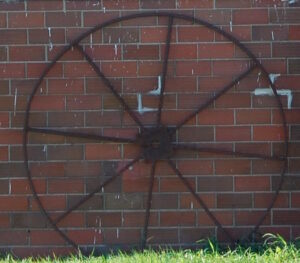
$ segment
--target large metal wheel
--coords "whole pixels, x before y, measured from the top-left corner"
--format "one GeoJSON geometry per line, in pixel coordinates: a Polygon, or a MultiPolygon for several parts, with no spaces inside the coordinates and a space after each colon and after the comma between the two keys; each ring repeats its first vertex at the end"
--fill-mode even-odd
{"type": "Polygon", "coordinates": [[[281,188],[287,163],[287,130],[282,103],[265,68],[249,49],[229,33],[207,22],[188,15],[164,12],[149,12],[128,15],[105,22],[85,32],[59,51],[43,72],[32,91],[27,105],[24,129],[24,159],[30,184],[36,203],[47,219],[50,225],[62,238],[62,245],[69,245],[76,249],[111,248],[115,245],[144,248],[148,245],[171,244],[195,245],[198,239],[216,235],[220,241],[233,243],[257,238],[260,226],[266,222],[281,188]],[[262,100],[256,103],[251,89],[243,88],[242,81],[256,79],[258,74],[273,91],[272,103],[264,106],[276,109],[280,123],[276,128],[279,133],[278,139],[271,134],[258,135],[252,130],[261,128],[255,118],[263,113],[262,100]],[[238,61],[236,70],[225,69],[228,50],[203,50],[201,34],[211,32],[213,44],[226,42],[238,61]],[[205,86],[202,63],[219,63],[214,58],[224,59],[225,63],[219,68],[229,74],[220,81],[205,86]],[[131,27],[141,23],[157,34],[158,29],[162,38],[154,40],[153,48],[143,42],[147,33],[141,29],[138,37],[131,35],[131,27]],[[238,212],[249,216],[250,225],[237,222],[233,219],[238,212]],[[195,28],[195,36],[185,35],[177,30],[182,25],[195,28]],[[60,82],[51,75],[56,67],[64,67],[60,82]],[[58,83],[70,83],[82,79],[86,86],[66,87],[58,83]],[[217,117],[223,107],[230,109],[225,119],[217,117]],[[248,121],[239,121],[237,114],[251,113],[248,121]],[[256,198],[267,200],[266,207],[256,206],[256,198]],[[196,38],[196,52],[185,49],[196,38]],[[245,231],[242,236],[236,234],[234,230],[240,224],[245,231]],[[231,105],[217,105],[224,95],[231,105]],[[42,97],[53,95],[53,103],[47,104],[42,97]],[[111,54],[113,47],[113,62],[105,62],[105,57],[111,54]],[[149,76],[142,74],[143,64],[147,64],[149,76]],[[274,143],[284,144],[276,154],[274,143]],[[42,155],[33,154],[38,148],[44,150],[42,155]],[[228,79],[226,86],[214,87],[228,79]],[[183,216],[191,212],[191,222],[183,216]],[[242,105],[245,97],[250,98],[246,105],[242,105]],[[273,173],[276,183],[269,181],[273,173]],[[46,90],[41,90],[42,83],[46,83],[46,90]],[[97,37],[101,45],[96,48],[97,37]],[[246,200],[235,200],[244,196],[246,200]],[[258,210],[253,215],[250,210],[258,210]],[[88,66],[83,66],[83,59],[88,66]],[[134,65],[139,65],[138,72],[134,65]]]}

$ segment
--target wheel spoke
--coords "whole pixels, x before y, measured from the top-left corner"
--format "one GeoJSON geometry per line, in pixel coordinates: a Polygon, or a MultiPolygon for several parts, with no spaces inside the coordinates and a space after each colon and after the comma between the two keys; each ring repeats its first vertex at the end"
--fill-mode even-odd
{"type": "Polygon", "coordinates": [[[69,209],[57,218],[54,221],[55,226],[56,225],[60,222],[68,215],[73,211],[83,204],[91,198],[97,193],[99,192],[105,187],[112,182],[123,173],[128,169],[142,158],[142,155],[140,155],[130,162],[125,166],[118,172],[108,179],[94,190],[90,193],[84,197],[75,204],[69,209]]]}
{"type": "Polygon", "coordinates": [[[173,18],[174,17],[170,16],[168,22],[167,38],[166,41],[165,51],[164,55],[165,55],[163,64],[163,68],[161,82],[161,87],[159,100],[159,104],[158,109],[156,126],[160,126],[161,120],[161,112],[163,107],[164,97],[164,93],[166,78],[169,57],[170,47],[171,36],[172,32],[173,18]]]}
{"type": "Polygon", "coordinates": [[[148,230],[149,221],[150,215],[150,211],[152,203],[152,195],[154,182],[155,170],[156,166],[156,162],[155,160],[152,164],[150,179],[149,189],[148,191],[147,204],[146,211],[144,228],[143,233],[142,246],[142,250],[144,250],[147,242],[148,230]]]}
{"type": "Polygon", "coordinates": [[[87,139],[92,140],[102,141],[113,142],[129,143],[133,143],[137,141],[135,139],[127,138],[123,138],[107,136],[98,135],[94,134],[90,134],[79,132],[77,132],[62,130],[49,129],[41,128],[27,127],[27,131],[35,133],[50,134],[54,135],[71,137],[87,139]]]}
{"type": "Polygon", "coordinates": [[[194,197],[197,201],[202,207],[208,215],[218,228],[220,228],[224,233],[230,240],[232,244],[234,244],[234,240],[232,236],[230,234],[221,224],[213,214],[214,213],[211,213],[209,209],[205,203],[201,198],[199,195],[197,195],[195,191],[191,185],[186,178],[184,178],[182,174],[177,168],[175,164],[172,160],[169,159],[168,161],[169,165],[174,171],[183,183],[194,197]]]}
{"type": "Polygon", "coordinates": [[[253,64],[250,68],[240,75],[218,92],[212,97],[209,99],[203,104],[199,106],[200,107],[190,114],[185,118],[178,124],[177,125],[174,130],[178,130],[181,127],[196,115],[203,110],[212,104],[216,100],[225,93],[231,88],[253,71],[257,66],[257,64],[253,64]]]}
{"type": "Polygon", "coordinates": [[[115,88],[109,80],[103,73],[98,66],[94,63],[92,59],[85,51],[80,45],[76,45],[75,47],[81,52],[97,74],[102,80],[104,83],[114,95],[118,100],[127,112],[140,128],[144,130],[144,126],[143,125],[139,119],[134,113],[127,103],[125,101],[119,94],[116,90],[115,88]]]}
{"type": "Polygon", "coordinates": [[[198,152],[215,153],[213,154],[227,155],[234,156],[251,158],[255,158],[267,160],[282,161],[286,160],[285,159],[284,157],[276,156],[270,156],[262,154],[254,153],[250,153],[238,151],[233,151],[225,149],[220,148],[206,147],[189,144],[175,144],[173,145],[174,149],[183,150],[189,150],[198,152]]]}

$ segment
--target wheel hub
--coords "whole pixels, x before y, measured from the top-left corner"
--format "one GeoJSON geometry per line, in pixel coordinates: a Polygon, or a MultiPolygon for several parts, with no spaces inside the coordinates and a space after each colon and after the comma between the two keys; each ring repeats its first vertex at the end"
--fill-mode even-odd
{"type": "Polygon", "coordinates": [[[148,128],[146,129],[137,136],[138,141],[142,149],[143,154],[146,161],[152,161],[162,159],[166,159],[170,158],[173,152],[172,143],[172,137],[171,129],[164,126],[157,128],[148,128]]]}

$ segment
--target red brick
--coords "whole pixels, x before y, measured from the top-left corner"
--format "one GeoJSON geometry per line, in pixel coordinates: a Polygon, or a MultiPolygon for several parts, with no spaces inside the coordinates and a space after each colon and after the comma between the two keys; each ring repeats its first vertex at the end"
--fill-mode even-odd
{"type": "Polygon", "coordinates": [[[292,193],[291,196],[291,207],[294,208],[300,208],[300,193],[292,193]]]}
{"type": "Polygon", "coordinates": [[[276,161],[270,160],[253,160],[252,167],[253,173],[260,174],[277,174],[281,172],[283,168],[283,162],[276,161]]]}
{"type": "MultiPolygon", "coordinates": [[[[172,45],[171,43],[169,57],[171,59],[196,59],[197,57],[197,45],[193,44],[180,44],[172,45]]],[[[164,51],[161,53],[163,53],[162,55],[164,58],[164,51]]]]}
{"type": "MultiPolygon", "coordinates": [[[[47,66],[47,64],[45,63],[28,63],[27,66],[27,77],[30,78],[39,78],[47,66]]],[[[47,75],[47,77],[60,77],[63,75],[63,71],[62,64],[60,63],[56,63],[54,67],[53,66],[47,75]]]]}
{"type": "Polygon", "coordinates": [[[208,160],[181,160],[183,161],[178,161],[178,169],[185,175],[204,175],[211,174],[213,170],[212,162],[208,160]]]}
{"type": "MultiPolygon", "coordinates": [[[[28,179],[15,179],[11,180],[11,193],[14,194],[31,194],[32,192],[32,190],[28,179]]],[[[46,193],[46,181],[42,179],[35,179],[37,180],[33,180],[34,187],[36,188],[38,194],[46,193]]]]}
{"type": "Polygon", "coordinates": [[[8,214],[3,214],[5,213],[1,214],[0,219],[0,228],[9,228],[10,226],[10,215],[8,214]]]}
{"type": "Polygon", "coordinates": [[[182,226],[191,226],[195,225],[196,217],[196,216],[195,212],[181,212],[178,211],[174,212],[161,212],[160,215],[160,225],[163,227],[182,226]]]}
{"type": "MultiPolygon", "coordinates": [[[[70,49],[61,57],[59,61],[81,61],[83,60],[83,56],[81,52],[77,49],[70,49]]],[[[51,49],[47,49],[47,56],[49,61],[53,60],[57,55],[60,51],[61,53],[62,47],[60,46],[55,46],[50,50],[51,49]]]]}
{"type": "Polygon", "coordinates": [[[209,41],[213,41],[214,39],[214,32],[211,30],[203,26],[195,25],[197,26],[182,26],[178,27],[177,31],[178,33],[178,41],[181,42],[192,42],[209,41]]]}
{"type": "Polygon", "coordinates": [[[87,160],[101,160],[118,159],[121,157],[121,153],[118,145],[114,144],[108,145],[110,144],[87,144],[86,147],[86,155],[85,155],[87,160]]]}
{"type": "Polygon", "coordinates": [[[253,129],[253,139],[256,141],[270,140],[273,141],[279,141],[284,139],[284,129],[280,126],[254,126],[253,129]]]}
{"type": "Polygon", "coordinates": [[[103,0],[103,7],[104,7],[108,9],[114,9],[118,10],[123,9],[138,9],[139,7],[139,1],[137,0],[126,0],[116,1],[118,2],[107,0],[103,0]]]}
{"type": "Polygon", "coordinates": [[[64,71],[65,77],[73,78],[76,77],[94,77],[98,75],[96,73],[90,64],[86,62],[73,62],[71,63],[65,63],[64,66],[64,71]]]}
{"type": "MultiPolygon", "coordinates": [[[[127,176],[125,177],[123,177],[123,179],[122,188],[124,192],[148,192],[149,188],[149,182],[150,184],[149,178],[131,178],[127,176]]],[[[158,189],[158,180],[154,179],[153,191],[157,191],[158,189]]]]}
{"type": "Polygon", "coordinates": [[[79,94],[83,93],[84,89],[84,81],[81,79],[49,79],[48,82],[48,93],[51,94],[79,94]]]}
{"type": "Polygon", "coordinates": [[[15,130],[11,129],[9,130],[1,129],[0,132],[0,144],[21,144],[22,142],[22,131],[20,130],[15,130]]]}
{"type": "Polygon", "coordinates": [[[233,13],[233,23],[236,24],[267,24],[268,22],[268,10],[266,9],[249,9],[247,10],[234,10],[233,13]]]}
{"type": "Polygon", "coordinates": [[[278,9],[273,8],[271,9],[270,10],[270,21],[271,23],[284,24],[295,24],[299,23],[300,20],[299,15],[299,9],[297,8],[282,8],[278,9]]]}
{"type": "Polygon", "coordinates": [[[251,107],[251,98],[250,94],[243,94],[239,93],[233,94],[227,93],[225,94],[224,94],[219,98],[215,101],[215,107],[220,108],[246,108],[251,107]]]}
{"type": "Polygon", "coordinates": [[[213,69],[213,74],[216,75],[229,75],[238,77],[238,76],[249,69],[249,63],[251,62],[246,60],[242,61],[233,60],[231,61],[213,61],[213,65],[212,63],[213,69]]]}
{"type": "MultiPolygon", "coordinates": [[[[44,196],[46,195],[43,195],[39,196],[39,200],[40,199],[43,206],[46,210],[47,211],[64,211],[66,208],[66,199],[65,195],[50,195],[44,196]]],[[[40,208],[36,200],[37,199],[32,199],[31,206],[32,204],[32,210],[35,211],[40,211],[40,208]]]]}
{"type": "Polygon", "coordinates": [[[212,141],[214,137],[214,132],[212,127],[184,127],[179,130],[179,141],[182,142],[191,142],[208,141],[212,141]]]}
{"type": "Polygon", "coordinates": [[[28,40],[30,44],[49,44],[50,40],[53,44],[60,43],[62,44],[65,43],[65,30],[63,29],[51,29],[51,36],[50,38],[48,29],[29,29],[28,32],[28,40]]]}
{"type": "MultiPolygon", "coordinates": [[[[267,208],[270,204],[274,196],[274,194],[270,193],[255,193],[254,196],[254,207],[257,208],[267,208]]],[[[289,206],[289,195],[285,193],[280,193],[282,194],[279,194],[274,204],[274,207],[277,208],[288,208],[289,206]]]]}
{"type": "Polygon", "coordinates": [[[100,10],[96,12],[85,12],[83,13],[84,19],[84,26],[87,27],[93,26],[104,23],[105,22],[118,16],[118,12],[113,12],[109,11],[104,13],[104,12],[100,10]]]}
{"type": "Polygon", "coordinates": [[[1,128],[5,128],[8,127],[9,123],[9,113],[2,113],[1,111],[0,116],[0,126],[1,128]]]}
{"type": "Polygon", "coordinates": [[[31,110],[36,111],[53,111],[64,110],[65,106],[65,100],[64,96],[56,96],[52,95],[54,96],[35,96],[33,100],[32,99],[31,110]]]}
{"type": "Polygon", "coordinates": [[[194,243],[194,245],[197,241],[202,240],[212,239],[215,235],[215,230],[213,227],[209,228],[205,228],[201,227],[202,228],[197,227],[199,228],[181,228],[180,231],[180,242],[183,243],[194,243]]]}
{"type": "Polygon", "coordinates": [[[211,63],[208,61],[193,62],[187,61],[178,61],[176,64],[176,76],[193,76],[193,75],[197,76],[201,76],[210,75],[211,73],[211,63]]]}
{"type": "MultiPolygon", "coordinates": [[[[121,212],[87,212],[86,215],[87,226],[90,227],[100,228],[103,227],[116,227],[121,226],[122,222],[121,216],[121,212]]],[[[137,214],[141,217],[138,218],[142,218],[141,214],[143,215],[143,213],[133,213],[125,213],[123,214],[124,224],[125,222],[126,216],[126,215],[131,214],[137,214]]],[[[125,223],[129,223],[130,224],[126,226],[131,226],[129,220],[125,223]]],[[[132,226],[136,227],[140,225],[136,224],[138,225],[133,224],[132,226]]]]}
{"type": "Polygon", "coordinates": [[[140,35],[139,31],[137,27],[126,27],[118,28],[116,27],[110,28],[107,27],[103,29],[103,43],[135,43],[139,42],[139,35],[140,35]]]}
{"type": "Polygon", "coordinates": [[[218,194],[217,197],[217,207],[220,208],[230,208],[234,209],[239,208],[251,208],[252,206],[252,199],[251,194],[218,194]]]}
{"type": "Polygon", "coordinates": [[[31,245],[33,246],[36,245],[61,245],[65,244],[66,241],[64,240],[58,232],[51,230],[32,230],[30,234],[31,245]]]}
{"type": "Polygon", "coordinates": [[[67,109],[70,110],[97,110],[101,109],[102,96],[89,95],[91,96],[84,95],[80,95],[82,96],[67,96],[66,105],[67,109]]]}
{"type": "Polygon", "coordinates": [[[159,46],[157,45],[125,45],[123,48],[123,58],[126,59],[136,59],[151,60],[158,59],[159,57],[159,46]]]}
{"type": "Polygon", "coordinates": [[[174,8],[176,7],[175,2],[175,0],[163,0],[159,1],[151,0],[140,0],[140,8],[143,9],[162,9],[174,8]]]}
{"type": "Polygon", "coordinates": [[[13,28],[30,28],[43,27],[44,25],[44,13],[38,12],[33,12],[35,13],[29,12],[30,13],[18,12],[13,12],[8,14],[8,27],[13,28]]]}
{"type": "Polygon", "coordinates": [[[47,13],[46,14],[46,26],[49,27],[72,27],[77,26],[75,27],[81,26],[81,13],[79,12],[65,12],[67,13],[59,12],[49,12],[47,13]]]}
{"type": "Polygon", "coordinates": [[[101,68],[104,74],[108,77],[133,77],[137,76],[137,63],[135,62],[102,62],[101,64],[101,68]]]}
{"type": "Polygon", "coordinates": [[[5,246],[16,246],[21,245],[25,246],[28,245],[28,239],[29,239],[27,231],[15,230],[14,230],[8,229],[10,230],[6,230],[0,231],[1,238],[0,241],[0,245],[5,246]]]}
{"type": "Polygon", "coordinates": [[[273,46],[272,53],[273,57],[298,57],[300,56],[299,45],[298,43],[288,42],[290,43],[274,43],[273,46]]]}
{"type": "MultiPolygon", "coordinates": [[[[244,225],[242,226],[251,225],[256,225],[259,220],[265,215],[265,211],[257,211],[253,210],[255,211],[237,211],[235,215],[235,222],[237,226],[244,225]]],[[[271,221],[271,216],[269,212],[264,220],[263,219],[262,225],[270,225],[271,221]]]]}
{"type": "Polygon", "coordinates": [[[224,1],[220,0],[216,0],[216,4],[215,2],[216,8],[247,8],[251,7],[251,2],[250,2],[246,0],[228,0],[224,1]]]}
{"type": "Polygon", "coordinates": [[[0,16],[0,28],[4,28],[8,25],[6,23],[7,15],[5,13],[1,13],[0,16]]]}
{"type": "Polygon", "coordinates": [[[9,57],[11,61],[43,61],[45,58],[45,48],[43,47],[35,46],[33,47],[10,47],[9,50],[9,57]]]}
{"type": "MultiPolygon", "coordinates": [[[[222,29],[240,41],[251,41],[252,39],[252,25],[240,25],[242,26],[233,25],[232,28],[229,26],[223,26],[222,29]]],[[[220,34],[216,34],[215,37],[216,41],[228,41],[228,39],[224,37],[224,36],[220,34]]]]}
{"type": "Polygon", "coordinates": [[[230,160],[215,160],[215,173],[218,174],[237,174],[235,175],[244,174],[250,174],[251,169],[251,164],[250,160],[238,159],[233,159],[235,160],[228,159],[230,160]]]}
{"type": "Polygon", "coordinates": [[[269,191],[270,189],[270,177],[262,176],[237,176],[239,177],[235,177],[235,190],[238,191],[269,191]]]}
{"type": "Polygon", "coordinates": [[[167,244],[174,243],[178,243],[178,231],[177,229],[167,228],[160,228],[158,229],[149,229],[148,234],[148,242],[149,244],[154,243],[169,243],[167,244]]]}
{"type": "Polygon", "coordinates": [[[271,111],[262,109],[263,110],[250,109],[252,110],[237,110],[236,113],[236,123],[239,124],[270,124],[271,122],[271,111]]]}
{"type": "MultiPolygon", "coordinates": [[[[212,212],[214,216],[221,224],[225,226],[228,225],[233,225],[233,213],[230,211],[214,211],[212,212]]],[[[203,226],[214,226],[215,224],[213,220],[208,215],[206,212],[198,212],[198,225],[203,226]]]]}
{"type": "Polygon", "coordinates": [[[0,64],[0,76],[2,79],[9,78],[24,78],[25,76],[25,65],[23,64],[12,63],[8,64],[9,63],[2,63],[4,64],[0,64]]]}
{"type": "Polygon", "coordinates": [[[291,29],[285,26],[269,26],[263,25],[265,26],[253,26],[252,29],[252,36],[253,40],[264,41],[272,41],[284,40],[288,40],[288,35],[291,34],[291,29]],[[274,36],[274,40],[273,38],[274,36]]]}
{"type": "Polygon", "coordinates": [[[233,191],[233,181],[232,177],[226,176],[222,177],[218,176],[210,176],[208,177],[198,177],[197,180],[198,186],[197,188],[198,192],[224,192],[233,191]]]}
{"type": "MultiPolygon", "coordinates": [[[[143,212],[128,212],[124,213],[124,220],[123,225],[127,227],[140,227],[144,226],[145,222],[145,213],[143,212]]],[[[150,214],[149,221],[149,226],[158,226],[158,213],[151,212],[150,214]]]]}
{"type": "Polygon", "coordinates": [[[57,1],[29,1],[27,4],[27,10],[33,11],[46,10],[44,11],[53,10],[62,10],[63,8],[63,2],[57,1]]]}
{"type": "Polygon", "coordinates": [[[68,232],[68,236],[75,242],[80,245],[86,245],[90,244],[91,245],[98,244],[102,244],[103,240],[103,236],[101,232],[100,231],[96,231],[93,229],[89,230],[85,229],[86,230],[69,230],[68,232]]]}
{"type": "Polygon", "coordinates": [[[51,145],[47,146],[47,159],[51,161],[56,160],[82,160],[84,155],[83,153],[83,149],[82,145],[51,145]]]}
{"type": "Polygon", "coordinates": [[[250,127],[229,126],[224,126],[222,127],[216,127],[216,140],[219,141],[249,141],[251,138],[251,131],[250,127]]]}
{"type": "Polygon", "coordinates": [[[64,176],[64,164],[62,163],[49,162],[47,163],[40,163],[32,164],[30,167],[32,177],[53,177],[57,176],[61,177],[64,176]]]}
{"type": "MultiPolygon", "coordinates": [[[[161,178],[160,183],[160,191],[163,192],[189,192],[189,190],[187,188],[179,178],[161,178]]],[[[193,178],[186,178],[194,190],[195,188],[195,179],[193,178]]]]}
{"type": "Polygon", "coordinates": [[[0,146],[0,161],[7,161],[8,159],[8,147],[4,146],[0,146]]]}
{"type": "MultiPolygon", "coordinates": [[[[166,41],[167,32],[167,28],[165,27],[142,27],[141,30],[141,42],[144,43],[165,43],[166,41]]],[[[171,35],[171,42],[175,42],[176,40],[176,34],[174,33],[172,34],[171,35]]]]}
{"type": "Polygon", "coordinates": [[[213,44],[209,43],[211,44],[199,44],[198,47],[198,58],[211,58],[209,59],[216,58],[232,58],[234,55],[234,45],[230,43],[219,43],[213,44]]]}
{"type": "Polygon", "coordinates": [[[84,191],[84,183],[82,179],[72,179],[69,178],[65,179],[56,179],[48,180],[48,192],[51,193],[83,193],[84,191]]]}
{"type": "Polygon", "coordinates": [[[179,0],[177,4],[178,8],[182,9],[187,8],[213,8],[213,1],[211,0],[179,0]]]}
{"type": "Polygon", "coordinates": [[[1,211],[26,211],[28,208],[28,201],[26,196],[0,196],[0,207],[1,211]]]}
{"type": "MultiPolygon", "coordinates": [[[[191,113],[192,112],[187,110],[177,111],[173,111],[169,110],[171,111],[163,111],[162,114],[162,122],[168,125],[175,125],[177,124],[185,118],[185,117],[191,113]],[[177,114],[174,114],[175,113],[177,114]]],[[[196,123],[196,117],[194,117],[185,124],[189,125],[195,125],[196,123]]]]}
{"type": "Polygon", "coordinates": [[[197,10],[196,8],[195,13],[195,17],[208,22],[215,25],[229,25],[229,23],[231,20],[231,10],[227,9],[209,10],[197,10]]]}
{"type": "Polygon", "coordinates": [[[300,26],[298,25],[290,25],[289,28],[288,39],[291,40],[300,40],[300,26]]]}
{"type": "Polygon", "coordinates": [[[287,211],[281,211],[277,210],[273,211],[273,224],[276,225],[297,225],[299,224],[300,212],[299,210],[293,210],[291,209],[287,211]]]}

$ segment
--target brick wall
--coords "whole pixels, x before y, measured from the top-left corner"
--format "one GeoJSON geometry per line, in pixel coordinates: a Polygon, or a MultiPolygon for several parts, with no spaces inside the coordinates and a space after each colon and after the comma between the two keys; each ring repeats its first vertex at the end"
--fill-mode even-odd
{"type": "Polygon", "coordinates": [[[266,0],[206,0],[42,1],[0,1],[0,251],[22,256],[33,254],[65,254],[73,250],[72,244],[90,248],[104,249],[116,246],[139,246],[143,237],[149,186],[153,177],[152,209],[150,213],[147,243],[154,246],[168,244],[175,246],[190,246],[202,238],[215,237],[221,242],[260,240],[264,232],[278,233],[290,241],[300,236],[300,179],[299,175],[300,137],[299,115],[300,89],[300,6],[298,1],[266,0]],[[197,149],[175,149],[170,153],[173,166],[166,161],[139,161],[131,165],[130,161],[140,154],[141,148],[137,142],[100,142],[99,137],[91,139],[49,134],[44,129],[64,130],[97,135],[134,139],[143,130],[127,111],[127,105],[146,129],[156,126],[159,98],[153,91],[158,87],[159,75],[165,92],[161,117],[162,123],[168,127],[174,127],[202,105],[207,104],[206,108],[193,115],[172,137],[172,144],[196,145],[197,149]],[[181,14],[185,17],[174,17],[170,39],[170,51],[166,53],[166,41],[169,19],[164,15],[123,20],[106,26],[86,36],[79,43],[105,76],[106,80],[101,79],[77,47],[65,48],[65,53],[60,53],[71,41],[94,26],[114,18],[142,12],[156,10],[181,14]],[[187,16],[205,20],[240,40],[256,56],[256,67],[219,97],[219,92],[255,64],[255,60],[245,53],[242,46],[235,44],[219,32],[189,20],[187,16]],[[260,94],[274,84],[287,95],[278,97],[260,94]],[[275,157],[285,156],[285,128],[280,108],[283,104],[289,150],[287,162],[275,157]],[[26,107],[29,112],[28,126],[43,129],[43,132],[28,131],[23,138],[23,131],[26,107]],[[196,200],[178,176],[180,172],[188,184],[202,200],[196,200]],[[95,195],[68,214],[63,214],[94,191],[95,195]],[[43,71],[58,54],[62,54],[48,72],[43,71]],[[41,212],[39,201],[47,215],[55,224],[56,230],[41,212]],[[167,56],[169,60],[165,79],[163,75],[163,62],[167,56]],[[108,89],[111,83],[124,103],[108,89]],[[279,193],[272,208],[267,211],[279,187],[279,193]],[[24,138],[28,161],[24,163],[24,138]],[[257,63],[261,63],[270,75],[271,79],[257,63]],[[247,239],[250,232],[259,224],[259,228],[247,239]],[[281,186],[281,175],[285,169],[284,181],[281,186]],[[126,170],[113,180],[115,173],[126,170]],[[44,72],[40,85],[35,84],[44,72]],[[108,180],[112,180],[102,189],[101,185],[108,180]],[[224,227],[216,227],[214,219],[224,227]],[[33,196],[34,188],[40,201],[33,196]],[[199,202],[210,211],[211,217],[199,202]],[[155,173],[154,179],[151,172],[154,167],[155,173]],[[32,186],[28,178],[28,174],[32,179],[32,186]],[[62,220],[56,221],[62,214],[62,220]]]}

